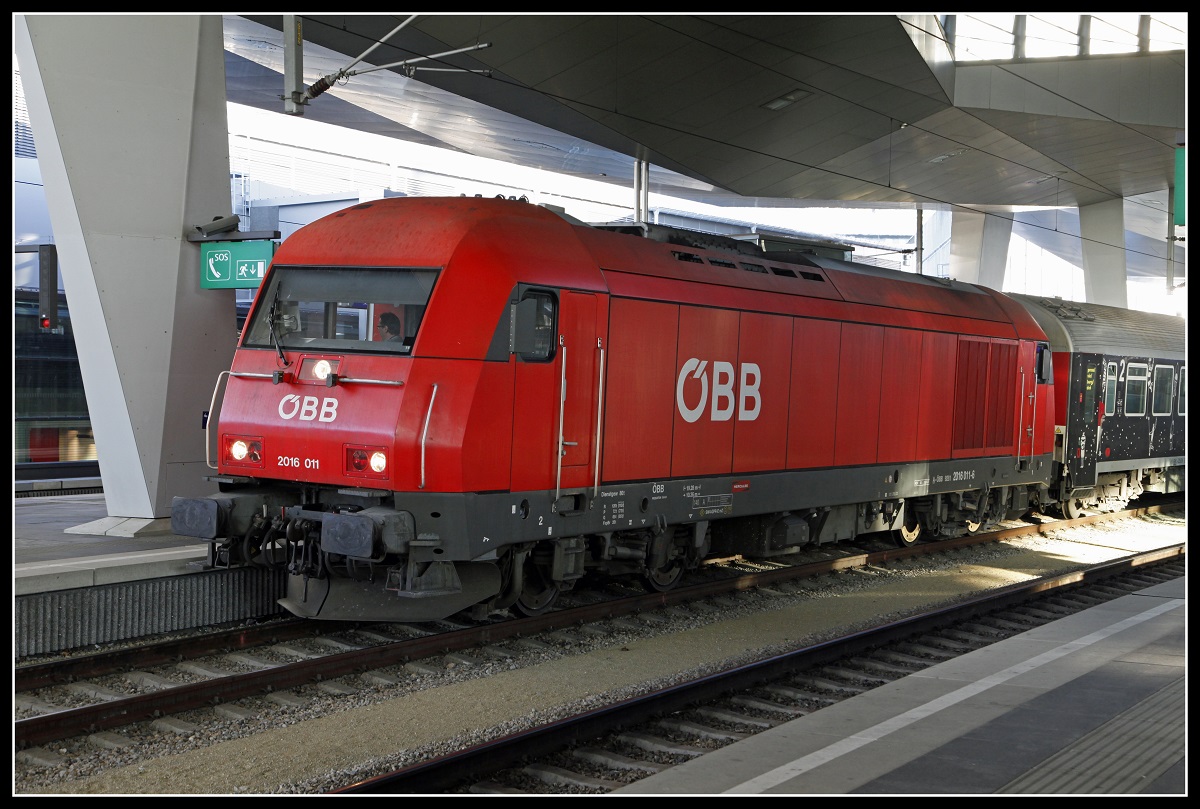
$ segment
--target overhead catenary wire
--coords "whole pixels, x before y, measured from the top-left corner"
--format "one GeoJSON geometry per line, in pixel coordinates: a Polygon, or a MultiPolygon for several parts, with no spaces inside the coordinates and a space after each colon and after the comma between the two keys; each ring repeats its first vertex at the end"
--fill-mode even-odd
{"type": "Polygon", "coordinates": [[[481,73],[490,77],[491,70],[472,70],[453,68],[414,67],[412,63],[435,59],[490,47],[492,43],[481,43],[428,56],[420,56],[359,70],[352,69],[372,52],[405,27],[414,21],[418,15],[411,15],[380,40],[374,43],[346,66],[319,79],[307,88],[304,94],[305,99],[311,100],[322,94],[336,83],[351,77],[389,68],[398,67],[411,79],[416,69],[481,73]]]}

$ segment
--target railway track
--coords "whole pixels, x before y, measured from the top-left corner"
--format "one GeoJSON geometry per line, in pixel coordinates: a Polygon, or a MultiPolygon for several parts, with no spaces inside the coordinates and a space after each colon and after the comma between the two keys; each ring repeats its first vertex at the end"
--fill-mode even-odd
{"type": "Polygon", "coordinates": [[[678,764],[937,664],[1131,592],[1186,575],[1182,548],[1146,554],[1093,568],[1085,573],[1057,576],[1003,589],[952,607],[931,611],[874,629],[700,678],[615,705],[583,713],[334,790],[334,794],[608,794],[678,764]]]}
{"type": "Polygon", "coordinates": [[[288,621],[148,646],[16,667],[15,741],[19,751],[86,734],[94,743],[122,743],[115,730],[142,722],[164,732],[188,733],[188,711],[236,717],[245,713],[248,700],[261,707],[294,705],[298,699],[292,689],[313,689],[329,695],[351,695],[362,682],[393,684],[433,661],[442,668],[458,654],[466,666],[485,660],[515,660],[529,647],[553,648],[558,635],[606,622],[652,617],[656,610],[680,609],[837,572],[890,564],[931,554],[951,553],[1009,538],[1032,535],[1101,519],[1083,518],[904,548],[885,547],[861,552],[827,551],[827,557],[791,567],[730,568],[735,573],[664,593],[611,596],[531,618],[462,626],[444,622],[416,626],[341,625],[288,621]]]}

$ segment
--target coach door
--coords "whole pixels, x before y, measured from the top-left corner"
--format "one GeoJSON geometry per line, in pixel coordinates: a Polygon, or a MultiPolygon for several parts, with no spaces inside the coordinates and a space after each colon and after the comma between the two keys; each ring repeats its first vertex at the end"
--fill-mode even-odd
{"type": "Polygon", "coordinates": [[[1072,487],[1094,486],[1096,479],[1096,470],[1100,424],[1100,407],[1102,400],[1100,393],[1101,377],[1101,360],[1093,355],[1074,354],[1071,371],[1070,394],[1067,410],[1067,433],[1066,460],[1072,487]]]}

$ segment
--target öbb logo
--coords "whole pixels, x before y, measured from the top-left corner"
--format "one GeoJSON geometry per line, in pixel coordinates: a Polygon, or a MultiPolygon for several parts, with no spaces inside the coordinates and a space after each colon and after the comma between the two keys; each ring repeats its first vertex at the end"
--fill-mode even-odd
{"type": "Polygon", "coordinates": [[[318,399],[313,396],[307,396],[301,397],[295,394],[288,394],[283,397],[278,406],[278,415],[285,420],[289,420],[298,416],[300,421],[310,421],[331,422],[335,420],[337,415],[338,399],[330,397],[320,400],[320,407],[318,411],[318,399]]]}
{"type": "MultiPolygon", "coordinates": [[[[761,372],[756,363],[741,363],[735,392],[735,369],[732,363],[721,361],[713,361],[711,371],[711,405],[710,418],[713,422],[730,420],[736,407],[739,422],[756,420],[761,410],[761,397],[759,391],[761,372]]],[[[676,401],[680,415],[690,424],[699,420],[705,411],[710,395],[709,374],[705,372],[709,361],[692,358],[684,363],[677,378],[676,401]],[[687,386],[688,378],[699,379],[700,396],[694,406],[688,407],[685,395],[685,385],[694,391],[695,385],[687,386]]]]}

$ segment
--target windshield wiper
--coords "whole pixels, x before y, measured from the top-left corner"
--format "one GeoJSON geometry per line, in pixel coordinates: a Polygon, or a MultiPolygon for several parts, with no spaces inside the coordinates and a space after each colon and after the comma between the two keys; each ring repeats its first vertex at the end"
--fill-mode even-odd
{"type": "Polygon", "coordinates": [[[289,367],[291,363],[286,357],[282,348],[280,339],[276,331],[276,321],[278,298],[278,290],[272,301],[268,314],[268,327],[272,342],[277,351],[279,359],[283,367],[289,367]]]}

